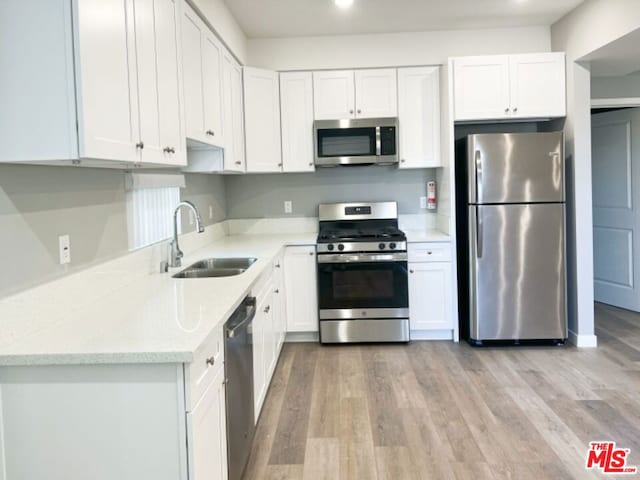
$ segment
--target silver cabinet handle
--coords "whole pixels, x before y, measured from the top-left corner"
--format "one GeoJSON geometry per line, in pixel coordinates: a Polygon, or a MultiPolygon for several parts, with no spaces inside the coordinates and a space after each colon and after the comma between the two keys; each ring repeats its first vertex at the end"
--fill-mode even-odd
{"type": "Polygon", "coordinates": [[[312,252],[310,252],[309,255],[312,256],[315,254],[312,252]]]}
{"type": "Polygon", "coordinates": [[[282,163],[278,163],[277,167],[278,165],[278,167],[282,167],[283,164],[282,163]]]}
{"type": "Polygon", "coordinates": [[[270,309],[270,305],[267,305],[264,310],[264,313],[269,313],[270,309]]]}
{"type": "Polygon", "coordinates": [[[359,108],[357,111],[358,114],[361,114],[362,112],[359,108]]]}
{"type": "Polygon", "coordinates": [[[311,167],[313,166],[313,163],[311,162],[307,165],[311,167]]]}
{"type": "Polygon", "coordinates": [[[206,359],[206,364],[209,366],[213,366],[215,363],[215,358],[212,356],[206,359]]]}
{"type": "Polygon", "coordinates": [[[349,112],[352,116],[354,112],[354,110],[349,110],[349,112]]]}
{"type": "Polygon", "coordinates": [[[166,153],[169,153],[174,154],[175,152],[175,148],[171,147],[166,147],[162,150],[166,153]]]}
{"type": "Polygon", "coordinates": [[[406,161],[406,159],[401,159],[401,163],[405,163],[406,161]]]}
{"type": "Polygon", "coordinates": [[[413,268],[412,270],[411,268],[410,273],[413,274],[414,272],[413,268]]]}
{"type": "Polygon", "coordinates": [[[279,289],[277,289],[273,292],[276,294],[279,294],[279,292],[280,294],[279,289]]]}
{"type": "Polygon", "coordinates": [[[279,263],[274,266],[277,268],[281,268],[281,267],[280,263],[279,263]]]}
{"type": "Polygon", "coordinates": [[[141,141],[136,144],[136,148],[141,150],[144,149],[144,143],[145,142],[141,141]]]}
{"type": "Polygon", "coordinates": [[[236,161],[235,163],[236,165],[240,165],[243,163],[239,161],[236,161]]]}
{"type": "Polygon", "coordinates": [[[214,131],[210,130],[208,130],[204,133],[206,133],[206,135],[214,136],[214,134],[215,136],[214,131]]]}
{"type": "Polygon", "coordinates": [[[509,113],[510,109],[511,108],[506,108],[505,111],[505,113],[509,113]]]}
{"type": "Polygon", "coordinates": [[[518,109],[516,106],[513,110],[514,113],[517,113],[518,109]]]}

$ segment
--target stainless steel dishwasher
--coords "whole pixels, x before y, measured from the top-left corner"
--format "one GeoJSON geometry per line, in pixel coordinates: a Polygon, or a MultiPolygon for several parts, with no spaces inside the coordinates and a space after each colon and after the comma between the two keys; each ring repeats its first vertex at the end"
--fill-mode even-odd
{"type": "Polygon", "coordinates": [[[227,438],[228,448],[228,480],[241,480],[250,453],[255,431],[253,377],[253,350],[252,323],[256,308],[256,298],[247,296],[225,324],[225,359],[227,438]]]}

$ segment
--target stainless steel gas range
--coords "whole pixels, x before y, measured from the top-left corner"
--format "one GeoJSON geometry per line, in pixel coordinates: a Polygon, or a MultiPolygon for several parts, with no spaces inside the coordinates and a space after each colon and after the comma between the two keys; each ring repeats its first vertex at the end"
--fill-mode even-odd
{"type": "Polygon", "coordinates": [[[397,202],[321,204],[319,208],[319,233],[317,243],[317,260],[320,343],[388,342],[409,342],[409,321],[407,251],[406,236],[398,227],[397,202]]]}

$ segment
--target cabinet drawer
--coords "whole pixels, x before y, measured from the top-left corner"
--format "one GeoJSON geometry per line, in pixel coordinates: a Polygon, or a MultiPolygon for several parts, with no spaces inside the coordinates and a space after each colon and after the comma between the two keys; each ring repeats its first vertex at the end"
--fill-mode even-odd
{"type": "Polygon", "coordinates": [[[223,326],[220,326],[213,331],[209,337],[198,349],[195,353],[193,362],[187,365],[186,376],[188,383],[187,410],[190,411],[197,403],[204,393],[214,377],[223,366],[224,352],[223,326]]]}
{"type": "Polygon", "coordinates": [[[409,243],[408,248],[408,258],[409,262],[442,262],[451,261],[451,246],[447,243],[409,243]]]}

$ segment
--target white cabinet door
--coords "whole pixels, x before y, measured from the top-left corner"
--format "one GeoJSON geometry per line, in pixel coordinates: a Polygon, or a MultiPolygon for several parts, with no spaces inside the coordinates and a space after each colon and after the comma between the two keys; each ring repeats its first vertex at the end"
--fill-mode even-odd
{"type": "Polygon", "coordinates": [[[246,160],[247,172],[257,173],[268,172],[280,172],[282,168],[280,125],[280,106],[278,73],[267,70],[245,67],[244,74],[245,124],[246,148],[246,160]]]}
{"type": "Polygon", "coordinates": [[[189,480],[227,480],[227,452],[225,398],[224,368],[220,368],[218,373],[205,393],[191,412],[187,414],[187,418],[189,458],[189,480]]]}
{"type": "Polygon", "coordinates": [[[313,78],[311,72],[286,72],[280,74],[281,129],[282,133],[282,160],[284,172],[303,172],[314,171],[313,144],[313,123],[314,119],[313,102],[313,78]]]}
{"type": "Polygon", "coordinates": [[[264,312],[264,302],[261,302],[257,307],[255,315],[252,324],[253,354],[254,401],[254,413],[256,421],[259,417],[261,407],[265,397],[267,387],[265,359],[266,325],[266,315],[264,312]]]}
{"type": "Polygon", "coordinates": [[[431,263],[409,263],[409,294],[410,330],[448,330],[453,328],[451,312],[451,263],[445,262],[435,262],[431,263]]]}
{"type": "Polygon", "coordinates": [[[135,7],[135,19],[137,70],[139,101],[140,137],[143,147],[141,151],[141,163],[180,165],[186,163],[186,154],[184,150],[181,129],[180,93],[178,80],[177,33],[176,24],[177,18],[175,0],[133,0],[135,7]]]}
{"type": "Polygon", "coordinates": [[[226,140],[224,148],[224,170],[232,172],[244,172],[245,168],[244,161],[244,146],[242,92],[242,86],[241,69],[229,52],[225,51],[223,57],[223,87],[224,109],[224,130],[226,134],[226,140]]]}
{"type": "Polygon", "coordinates": [[[205,123],[204,119],[203,50],[204,26],[196,14],[185,2],[183,8],[181,35],[182,39],[182,62],[183,70],[185,130],[186,137],[203,142],[208,140],[205,136],[205,123]]]}
{"type": "Polygon", "coordinates": [[[204,134],[209,143],[219,146],[224,146],[223,115],[222,80],[222,62],[223,48],[215,36],[205,26],[205,31],[203,41],[203,56],[202,60],[203,66],[203,97],[204,119],[204,134]]]}
{"type": "Polygon", "coordinates": [[[440,94],[439,83],[440,67],[418,67],[416,68],[404,68],[398,69],[398,106],[400,143],[399,147],[400,157],[400,168],[423,168],[438,167],[442,165],[440,154],[440,94]]]}
{"type": "Polygon", "coordinates": [[[317,120],[331,120],[338,119],[355,118],[355,94],[354,73],[351,69],[344,71],[327,71],[313,72],[314,118],[317,120]]]}
{"type": "Polygon", "coordinates": [[[509,80],[509,56],[503,55],[489,56],[455,58],[454,63],[454,87],[455,109],[455,120],[459,121],[466,120],[479,120],[509,118],[511,114],[509,80]]]}
{"type": "Polygon", "coordinates": [[[509,57],[510,66],[511,108],[513,118],[558,117],[566,116],[566,96],[565,57],[564,53],[550,53],[514,55],[509,57]]]}
{"type": "Polygon", "coordinates": [[[137,145],[140,141],[138,110],[138,95],[136,69],[134,10],[131,0],[87,0],[74,3],[76,19],[76,33],[75,44],[77,61],[76,66],[79,81],[77,85],[79,104],[80,157],[138,162],[140,157],[137,145]]]}
{"type": "Polygon", "coordinates": [[[284,266],[287,319],[287,332],[313,332],[318,331],[318,314],[316,280],[317,275],[315,246],[296,246],[287,248],[285,252],[284,266]]]}
{"type": "Polygon", "coordinates": [[[356,117],[361,118],[372,118],[397,117],[397,73],[396,69],[372,69],[370,70],[355,70],[355,93],[356,117]]]}

